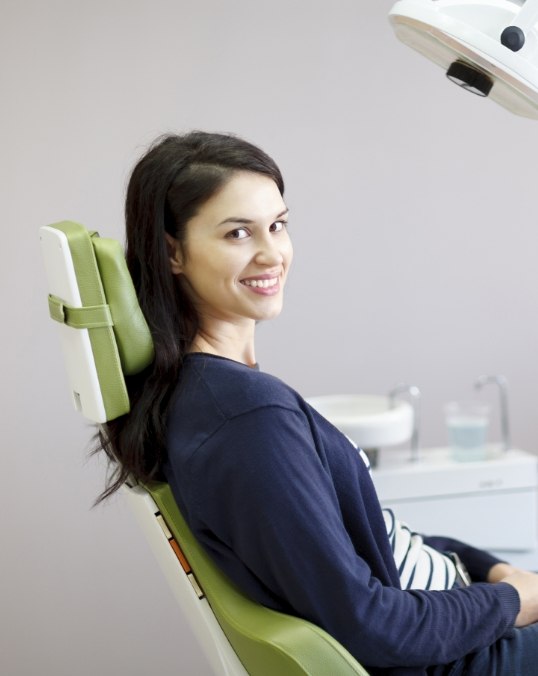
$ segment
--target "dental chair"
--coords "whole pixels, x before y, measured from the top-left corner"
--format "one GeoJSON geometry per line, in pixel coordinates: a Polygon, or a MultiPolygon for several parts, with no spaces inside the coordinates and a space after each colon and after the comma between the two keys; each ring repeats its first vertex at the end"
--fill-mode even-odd
{"type": "MultiPolygon", "coordinates": [[[[164,483],[141,485],[134,482],[121,488],[135,514],[188,622],[203,650],[215,675],[234,676],[352,676],[369,676],[358,662],[336,641],[320,628],[304,620],[268,609],[248,599],[219,570],[193,536],[179,511],[168,485],[164,483]]],[[[129,412],[129,402],[124,376],[136,374],[148,366],[153,358],[153,346],[150,333],[138,303],[120,244],[114,240],[102,238],[77,223],[66,221],[39,229],[49,287],[49,310],[58,327],[76,409],[93,422],[102,424],[129,412]]]]}

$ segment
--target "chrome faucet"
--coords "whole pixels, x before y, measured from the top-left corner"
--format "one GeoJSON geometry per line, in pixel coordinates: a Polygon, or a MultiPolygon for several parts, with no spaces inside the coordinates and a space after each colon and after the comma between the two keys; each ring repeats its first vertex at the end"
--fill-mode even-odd
{"type": "Polygon", "coordinates": [[[508,404],[508,394],[507,381],[505,377],[501,375],[481,375],[476,381],[474,385],[475,389],[480,390],[485,384],[494,383],[499,387],[500,401],[501,431],[502,441],[502,445],[503,451],[508,451],[511,447],[510,430],[508,404]]]}
{"type": "Polygon", "coordinates": [[[421,393],[418,387],[414,385],[409,385],[405,383],[398,383],[389,393],[389,398],[390,408],[394,408],[396,397],[401,394],[408,394],[412,397],[413,417],[413,427],[410,445],[411,452],[410,459],[413,463],[419,460],[419,439],[420,417],[420,405],[421,393]]]}

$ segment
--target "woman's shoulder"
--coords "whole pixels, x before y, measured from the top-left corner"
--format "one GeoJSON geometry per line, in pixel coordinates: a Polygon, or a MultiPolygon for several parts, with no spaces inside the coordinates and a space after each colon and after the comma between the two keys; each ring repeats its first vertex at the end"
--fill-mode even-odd
{"type": "Polygon", "coordinates": [[[298,393],[278,378],[262,371],[257,367],[253,368],[239,362],[217,356],[199,353],[189,355],[185,363],[180,385],[183,397],[217,407],[225,418],[229,418],[244,414],[251,410],[274,406],[296,410],[304,409],[304,402],[298,393]]]}

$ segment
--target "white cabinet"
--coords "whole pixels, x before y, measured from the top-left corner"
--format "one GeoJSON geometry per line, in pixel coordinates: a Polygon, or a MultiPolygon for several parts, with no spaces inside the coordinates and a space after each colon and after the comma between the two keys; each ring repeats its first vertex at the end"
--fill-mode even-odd
{"type": "Polygon", "coordinates": [[[451,536],[492,552],[516,565],[538,570],[538,457],[526,452],[513,450],[503,453],[492,447],[487,460],[474,462],[457,462],[451,459],[449,448],[422,449],[419,462],[409,462],[409,451],[386,449],[380,453],[378,466],[371,471],[381,504],[392,509],[400,520],[406,522],[412,529],[425,534],[451,536]]]}

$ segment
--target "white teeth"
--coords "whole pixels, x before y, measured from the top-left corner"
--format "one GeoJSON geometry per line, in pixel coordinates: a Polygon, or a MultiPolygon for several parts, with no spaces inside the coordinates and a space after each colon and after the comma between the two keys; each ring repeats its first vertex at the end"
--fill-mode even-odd
{"type": "Polygon", "coordinates": [[[248,286],[260,288],[268,288],[274,286],[277,282],[279,278],[271,278],[273,279],[255,280],[244,280],[243,283],[248,286]]]}

